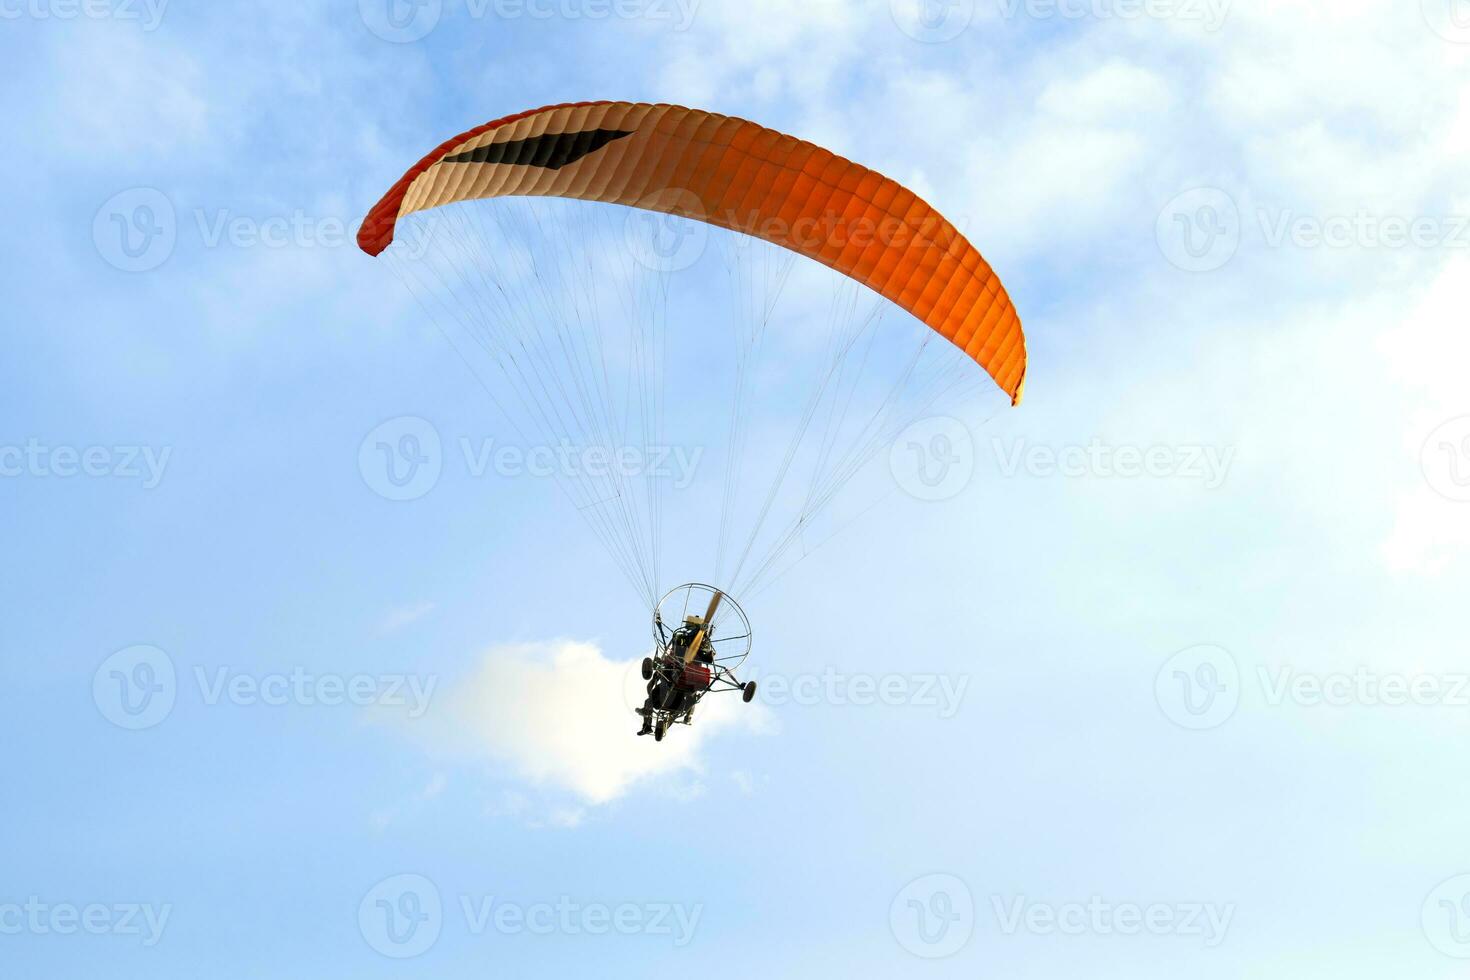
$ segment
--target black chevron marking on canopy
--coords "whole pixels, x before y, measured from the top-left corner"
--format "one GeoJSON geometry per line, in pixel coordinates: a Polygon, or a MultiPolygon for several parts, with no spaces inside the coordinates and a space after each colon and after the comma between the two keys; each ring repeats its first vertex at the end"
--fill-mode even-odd
{"type": "Polygon", "coordinates": [[[480,163],[524,165],[557,170],[595,152],[613,141],[632,135],[633,131],[592,129],[582,131],[543,135],[509,142],[490,144],[443,158],[446,163],[480,163]]]}

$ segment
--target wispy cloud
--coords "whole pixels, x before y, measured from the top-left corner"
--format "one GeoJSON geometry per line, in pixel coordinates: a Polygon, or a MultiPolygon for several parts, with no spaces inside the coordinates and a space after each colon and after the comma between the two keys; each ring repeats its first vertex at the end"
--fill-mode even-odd
{"type": "Polygon", "coordinates": [[[394,608],[387,613],[381,621],[378,628],[379,632],[384,634],[397,631],[417,622],[434,611],[438,607],[435,602],[425,600],[420,602],[394,608]]]}
{"type": "Polygon", "coordinates": [[[373,812],[370,817],[370,822],[375,831],[383,832],[390,828],[404,813],[416,810],[440,796],[448,785],[448,777],[443,773],[435,773],[426,785],[411,798],[402,804],[383,807],[373,812]]]}

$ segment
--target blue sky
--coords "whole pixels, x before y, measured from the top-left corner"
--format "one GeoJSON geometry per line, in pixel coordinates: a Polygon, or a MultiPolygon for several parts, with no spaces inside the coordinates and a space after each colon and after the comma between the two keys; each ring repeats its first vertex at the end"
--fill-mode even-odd
{"type": "Polygon", "coordinates": [[[0,974],[9,977],[392,977],[748,975],[1451,977],[1470,950],[1470,869],[1460,748],[1470,707],[1463,612],[1470,530],[1470,402],[1465,398],[1470,22],[1453,2],[1202,4],[887,3],[422,3],[389,20],[379,2],[98,4],[0,3],[9,220],[0,245],[0,541],[0,745],[0,974]],[[821,143],[913,186],[962,226],[1002,274],[1026,323],[1032,366],[1025,404],[1012,412],[978,400],[941,425],[970,475],[930,500],[886,452],[853,484],[851,508],[879,505],[749,604],[758,640],[750,665],[765,691],[748,710],[730,702],[659,746],[635,738],[623,688],[647,645],[646,611],[546,479],[473,475],[458,440],[515,442],[481,388],[387,270],[351,245],[356,222],[402,170],[446,136],[525,107],[600,98],[679,102],[743,116],[821,143]],[[370,432],[405,416],[425,420],[445,444],[440,479],[417,500],[386,500],[358,456],[370,432]],[[165,234],[130,255],[116,221],[165,234]],[[153,699],[120,697],[119,679],[164,685],[153,699]]]}

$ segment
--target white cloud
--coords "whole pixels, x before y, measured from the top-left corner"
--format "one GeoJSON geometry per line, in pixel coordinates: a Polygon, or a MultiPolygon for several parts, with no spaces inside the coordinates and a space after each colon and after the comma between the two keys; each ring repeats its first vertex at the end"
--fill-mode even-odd
{"type": "Polygon", "coordinates": [[[1174,102],[1174,95],[1164,77],[1119,58],[1112,58],[1082,76],[1063,76],[1045,86],[1037,102],[1037,108],[1059,119],[1095,123],[1107,120],[1124,120],[1168,110],[1174,102]]]}
{"type": "Polygon", "coordinates": [[[675,93],[684,104],[729,108],[736,100],[778,100],[785,104],[823,103],[833,92],[833,78],[866,49],[859,43],[868,15],[861,5],[841,0],[809,0],[800,4],[783,0],[745,0],[739,4],[711,3],[701,6],[692,30],[672,37],[667,65],[661,72],[662,89],[675,93]]]}
{"type": "Polygon", "coordinates": [[[1432,479],[1450,480],[1452,461],[1434,456],[1421,462],[1427,439],[1451,420],[1470,415],[1470,389],[1465,380],[1465,367],[1470,361],[1470,257],[1461,257],[1444,265],[1434,283],[1401,314],[1400,322],[1382,335],[1378,348],[1390,375],[1410,394],[1401,429],[1400,457],[1405,460],[1403,485],[1397,500],[1392,530],[1383,544],[1384,561],[1394,572],[1440,575],[1470,555],[1470,503],[1450,498],[1435,490],[1432,479]],[[1424,466],[1445,466],[1443,473],[1424,472],[1424,466]]]}
{"type": "MultiPolygon", "coordinates": [[[[745,704],[733,695],[707,697],[698,709],[692,726],[675,726],[662,743],[635,734],[641,719],[632,710],[643,701],[643,683],[637,669],[642,657],[625,661],[608,659],[595,645],[565,641],[497,647],[487,652],[477,670],[441,699],[440,731],[460,747],[492,759],[534,787],[571,794],[585,805],[603,804],[621,796],[637,783],[672,774],[701,772],[701,751],[711,738],[722,732],[761,732],[768,726],[767,712],[759,703],[745,704]]],[[[570,827],[581,819],[581,807],[553,806],[549,822],[570,827]]],[[[505,812],[524,812],[528,807],[519,795],[505,812]]]]}

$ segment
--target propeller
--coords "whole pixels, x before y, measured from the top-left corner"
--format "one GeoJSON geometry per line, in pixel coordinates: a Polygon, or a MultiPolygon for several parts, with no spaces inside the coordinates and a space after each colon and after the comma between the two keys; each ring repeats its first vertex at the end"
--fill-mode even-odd
{"type": "Polygon", "coordinates": [[[724,597],[723,593],[716,590],[713,595],[704,619],[704,623],[696,633],[692,641],[686,649],[684,656],[685,664],[692,663],[702,645],[716,613],[724,597]]]}

